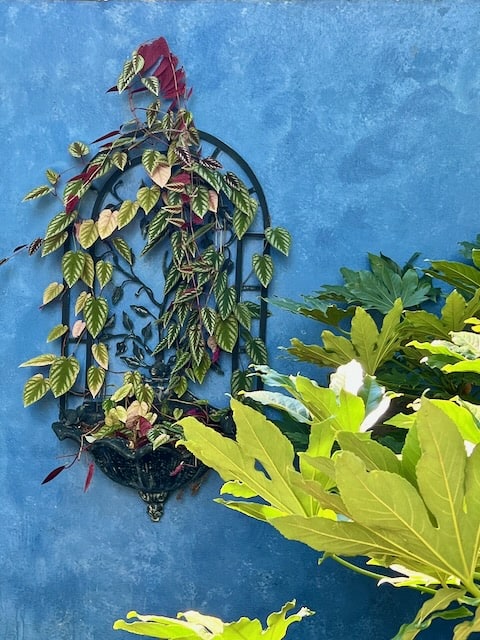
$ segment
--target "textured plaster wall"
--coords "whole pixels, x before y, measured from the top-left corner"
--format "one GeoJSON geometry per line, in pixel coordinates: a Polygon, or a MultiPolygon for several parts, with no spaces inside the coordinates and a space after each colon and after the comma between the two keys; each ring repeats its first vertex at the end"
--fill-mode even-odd
{"type": "MultiPolygon", "coordinates": [[[[43,232],[46,218],[37,208],[20,202],[25,192],[44,181],[44,167],[67,168],[66,144],[74,139],[92,140],[120,124],[125,114],[121,99],[104,91],[111,86],[126,57],[140,43],[163,34],[184,64],[195,91],[191,104],[198,126],[226,140],[249,161],[263,184],[275,224],[290,228],[295,242],[290,260],[279,263],[273,294],[295,297],[337,280],[339,266],[363,267],[367,251],[384,253],[402,262],[418,249],[424,258],[457,257],[456,242],[474,237],[478,230],[480,111],[480,7],[478,1],[366,0],[240,1],[0,0],[0,255],[43,232]]],[[[85,468],[79,465],[47,486],[39,486],[43,477],[71,447],[57,441],[49,429],[57,411],[49,402],[23,410],[20,397],[26,374],[17,364],[41,351],[52,319],[49,311],[37,312],[41,293],[52,277],[47,262],[19,258],[4,265],[0,272],[0,639],[5,640],[106,640],[124,635],[111,630],[112,621],[130,609],[171,614],[193,607],[231,620],[239,615],[262,616],[294,597],[318,613],[291,633],[292,640],[389,639],[418,606],[418,597],[375,585],[328,562],[318,568],[316,554],[299,544],[287,542],[267,527],[212,503],[221,481],[212,473],[197,497],[169,502],[162,524],[151,525],[134,493],[119,487],[97,474],[87,495],[82,492],[85,468]]],[[[273,354],[295,334],[308,342],[318,339],[317,325],[276,310],[270,325],[269,346],[273,354]]],[[[437,626],[425,634],[426,640],[448,638],[437,626]]],[[[274,363],[284,371],[296,371],[297,365],[279,358],[274,363]]]]}

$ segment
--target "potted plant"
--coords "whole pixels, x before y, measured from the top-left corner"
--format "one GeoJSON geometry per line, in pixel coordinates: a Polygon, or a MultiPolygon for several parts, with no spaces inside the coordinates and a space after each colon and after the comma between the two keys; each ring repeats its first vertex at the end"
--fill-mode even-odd
{"type": "MultiPolygon", "coordinates": [[[[250,362],[265,364],[267,357],[265,342],[266,303],[264,297],[274,272],[270,247],[288,255],[290,236],[284,228],[271,228],[263,192],[248,164],[218,139],[198,131],[187,105],[191,92],[187,89],[185,72],[163,37],[141,45],[127,60],[111,92],[127,95],[129,120],[92,143],[72,142],[68,149],[76,164],[70,173],[46,169],[46,183],[31,190],[23,200],[50,199],[56,213],[47,224],[44,236],[17,248],[52,259],[60,275],[43,290],[42,307],[56,304],[62,309],[61,321],[53,327],[46,338],[53,348],[21,364],[36,369],[23,388],[25,407],[49,394],[60,401],[60,417],[54,428],[58,436],[77,439],[80,452],[90,451],[109,476],[140,491],[151,502],[150,515],[158,520],[165,496],[183,482],[198,478],[204,468],[185,449],[174,447],[181,432],[177,419],[191,414],[225,432],[231,428],[228,408],[215,409],[203,394],[210,376],[224,373],[226,357],[232,355],[231,393],[235,396],[250,383],[245,371],[250,362]],[[233,157],[244,176],[224,169],[218,157],[222,152],[233,157]]],[[[44,481],[49,481],[71,464],[55,468],[44,481]]],[[[94,467],[90,464],[86,488],[94,467]]]]}

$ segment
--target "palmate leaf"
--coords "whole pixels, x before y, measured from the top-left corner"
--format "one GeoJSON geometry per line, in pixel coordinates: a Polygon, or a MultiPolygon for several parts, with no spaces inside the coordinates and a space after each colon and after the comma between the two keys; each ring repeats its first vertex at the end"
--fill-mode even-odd
{"type": "Polygon", "coordinates": [[[162,616],[141,615],[133,611],[128,613],[127,619],[136,619],[131,622],[120,620],[115,621],[113,628],[122,630],[139,635],[143,635],[155,638],[187,640],[246,640],[282,640],[291,624],[300,621],[305,617],[314,613],[303,606],[295,613],[287,615],[295,606],[295,600],[285,604],[280,611],[270,614],[267,619],[267,626],[263,630],[262,625],[258,619],[251,620],[243,617],[234,622],[224,622],[218,618],[202,614],[196,611],[189,611],[177,614],[177,618],[170,618],[162,616]]]}

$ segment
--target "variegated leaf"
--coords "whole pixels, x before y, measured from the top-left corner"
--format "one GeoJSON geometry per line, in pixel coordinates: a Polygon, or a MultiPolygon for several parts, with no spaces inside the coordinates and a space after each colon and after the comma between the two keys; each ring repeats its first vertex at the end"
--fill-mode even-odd
{"type": "Polygon", "coordinates": [[[87,382],[88,388],[93,398],[95,398],[101,390],[103,386],[105,379],[105,370],[102,368],[96,367],[92,365],[88,368],[87,375],[87,382]]]}
{"type": "Polygon", "coordinates": [[[239,303],[235,305],[234,312],[235,315],[241,325],[248,330],[250,330],[252,318],[252,314],[248,306],[244,303],[239,303]]]}
{"type": "Polygon", "coordinates": [[[95,265],[95,271],[97,279],[101,288],[105,287],[110,281],[113,275],[113,271],[114,269],[112,264],[103,260],[99,260],[95,265]]]}
{"type": "Polygon", "coordinates": [[[19,365],[19,367],[36,366],[48,366],[52,364],[57,357],[55,354],[41,354],[43,355],[36,356],[26,361],[19,365]]]}
{"type": "Polygon", "coordinates": [[[25,407],[26,407],[36,402],[44,396],[49,389],[49,381],[41,374],[34,374],[25,384],[23,392],[23,402],[25,407]]]}
{"type": "Polygon", "coordinates": [[[87,253],[85,256],[85,260],[83,269],[81,277],[82,281],[89,287],[92,288],[93,286],[95,274],[95,265],[93,259],[91,255],[87,253]]]}
{"type": "Polygon", "coordinates": [[[202,219],[209,210],[210,201],[209,192],[207,188],[201,185],[197,185],[199,186],[194,187],[193,191],[190,196],[191,207],[194,214],[195,214],[202,219]]]}
{"type": "Polygon", "coordinates": [[[88,155],[89,151],[88,145],[83,142],[77,141],[70,144],[68,148],[68,151],[72,157],[79,158],[88,155]]]}
{"type": "Polygon", "coordinates": [[[56,398],[68,392],[74,385],[80,370],[80,365],[77,359],[73,356],[66,357],[64,356],[60,356],[55,359],[50,368],[49,377],[50,387],[52,392],[56,398]]]}
{"type": "Polygon", "coordinates": [[[118,222],[118,229],[123,228],[133,220],[139,208],[139,203],[136,201],[126,200],[122,202],[122,203],[118,211],[117,224],[118,222]]]}
{"type": "Polygon", "coordinates": [[[125,169],[128,159],[128,155],[124,152],[119,151],[112,154],[111,157],[112,164],[122,171],[125,169]]]}
{"type": "Polygon", "coordinates": [[[82,274],[85,263],[85,253],[80,251],[67,251],[62,258],[62,274],[67,286],[71,288],[80,278],[82,274]]]}
{"type": "Polygon", "coordinates": [[[232,224],[236,235],[241,240],[245,234],[249,229],[255,217],[255,212],[251,213],[245,212],[238,208],[237,207],[234,211],[232,224]]]}
{"type": "Polygon", "coordinates": [[[285,255],[288,256],[290,250],[291,242],[291,236],[289,232],[285,228],[279,227],[274,228],[270,227],[265,229],[265,236],[270,245],[285,255]]]}
{"type": "Polygon", "coordinates": [[[264,342],[261,338],[257,337],[253,338],[250,336],[245,342],[245,350],[254,365],[255,364],[262,365],[267,364],[268,360],[267,350],[264,342]]]}
{"type": "Polygon", "coordinates": [[[149,76],[141,79],[142,84],[146,87],[146,89],[156,96],[160,95],[159,94],[160,88],[159,79],[154,76],[149,76]]]}
{"type": "Polygon", "coordinates": [[[77,230],[77,237],[80,244],[82,248],[87,249],[91,247],[99,237],[99,234],[97,226],[94,220],[89,219],[81,222],[77,230]]]}
{"type": "Polygon", "coordinates": [[[47,169],[45,173],[47,178],[50,183],[51,184],[55,186],[58,182],[60,175],[57,171],[50,168],[48,169],[47,169]]]}
{"type": "Polygon", "coordinates": [[[42,304],[45,305],[47,304],[59,296],[65,289],[64,285],[56,282],[53,282],[48,285],[44,291],[43,296],[42,304]]]}
{"type": "Polygon", "coordinates": [[[105,239],[111,236],[113,232],[117,229],[118,225],[118,211],[108,208],[104,208],[100,213],[97,222],[97,227],[99,235],[101,239],[105,239]]]}
{"type": "Polygon", "coordinates": [[[202,307],[200,311],[200,316],[204,326],[207,331],[209,335],[214,335],[215,327],[217,319],[217,313],[214,308],[208,307],[202,307]]]}
{"type": "Polygon", "coordinates": [[[42,244],[42,250],[41,255],[43,257],[52,253],[58,249],[64,244],[68,237],[68,231],[63,232],[44,240],[42,244]]]}
{"type": "Polygon", "coordinates": [[[232,286],[231,287],[227,287],[218,291],[215,296],[218,310],[218,312],[222,320],[224,320],[233,312],[236,302],[236,288],[232,286]]]}
{"type": "Polygon", "coordinates": [[[23,199],[22,202],[28,201],[42,197],[51,193],[53,193],[52,187],[48,185],[43,185],[33,189],[26,194],[23,199]]]}
{"type": "Polygon", "coordinates": [[[158,164],[149,175],[154,183],[162,188],[167,184],[171,176],[172,171],[172,167],[168,164],[158,164]]]}
{"type": "Polygon", "coordinates": [[[150,212],[157,203],[160,197],[161,192],[160,188],[156,185],[150,187],[145,186],[140,188],[137,193],[137,199],[140,205],[146,214],[150,212]]]}
{"type": "Polygon", "coordinates": [[[121,256],[131,265],[133,264],[133,259],[132,252],[130,248],[125,240],[121,238],[114,238],[112,242],[114,247],[121,256]]]}
{"type": "Polygon", "coordinates": [[[273,275],[273,263],[272,258],[268,255],[254,254],[252,257],[252,264],[254,272],[263,287],[267,287],[272,279],[273,275]]]}
{"type": "Polygon", "coordinates": [[[61,324],[57,324],[49,333],[47,339],[47,343],[55,340],[64,335],[69,329],[67,325],[61,324]]]}
{"type": "Polygon", "coordinates": [[[142,155],[142,164],[148,174],[151,174],[154,169],[160,164],[170,164],[168,161],[166,156],[157,150],[153,149],[146,149],[142,155]]]}
{"type": "Polygon", "coordinates": [[[108,314],[108,303],[106,299],[101,297],[96,298],[92,297],[86,299],[83,311],[87,329],[92,336],[96,338],[104,327],[108,314]]]}
{"type": "Polygon", "coordinates": [[[86,291],[82,291],[79,295],[75,303],[75,315],[78,315],[83,309],[86,301],[92,294],[86,291]]]}
{"type": "Polygon", "coordinates": [[[107,370],[109,365],[109,357],[108,350],[107,346],[103,343],[97,343],[93,344],[91,348],[92,354],[95,360],[103,369],[107,370]]]}
{"type": "Polygon", "coordinates": [[[52,218],[46,229],[45,239],[52,238],[50,237],[55,236],[65,230],[75,220],[76,216],[75,214],[67,215],[65,211],[62,211],[52,218]]]}
{"type": "Polygon", "coordinates": [[[232,315],[225,319],[218,318],[215,330],[215,337],[220,348],[224,351],[231,353],[236,345],[238,338],[238,320],[232,315]]]}

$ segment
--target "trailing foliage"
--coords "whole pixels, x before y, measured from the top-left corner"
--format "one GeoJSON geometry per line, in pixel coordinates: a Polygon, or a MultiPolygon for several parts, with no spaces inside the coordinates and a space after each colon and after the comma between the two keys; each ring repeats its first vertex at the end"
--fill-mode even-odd
{"type": "MultiPolygon", "coordinates": [[[[176,404],[175,420],[163,420],[164,398],[187,399],[190,386],[203,383],[210,370],[221,374],[221,352],[233,352],[242,343],[243,369],[250,363],[265,364],[267,359],[266,345],[252,333],[261,308],[257,302],[240,300],[239,286],[233,286],[230,244],[243,238],[253,224],[259,204],[240,177],[224,169],[217,158],[203,155],[193,116],[187,107],[189,95],[185,73],[163,37],[140,46],[126,62],[111,92],[126,93],[131,112],[127,122],[89,144],[75,140],[67,147],[75,163],[69,175],[47,168],[45,184],[33,188],[23,200],[51,199],[56,213],[47,224],[44,237],[15,249],[14,254],[25,248],[31,255],[40,248],[43,257],[62,251],[60,276],[43,291],[42,305],[60,305],[68,296],[77,318],[72,326],[56,325],[49,333],[47,341],[58,344],[57,350],[31,358],[20,366],[42,368],[43,373],[36,372],[25,384],[24,405],[29,406],[51,391],[56,398],[72,393],[88,402],[96,398],[104,399],[104,417],[97,425],[96,435],[89,430],[90,438],[122,433],[135,447],[150,428],[171,425],[184,411],[176,404]],[[158,280],[149,286],[141,277],[138,256],[156,255],[158,280]],[[126,198],[120,181],[121,174],[131,169],[142,172],[139,186],[126,198]],[[107,184],[110,196],[99,211],[92,211],[92,197],[107,184]],[[87,367],[85,388],[81,385],[82,352],[86,348],[93,359],[87,367]],[[135,235],[143,241],[140,250],[135,243],[135,235]],[[120,374],[120,383],[111,378],[120,374]]],[[[266,290],[275,272],[270,248],[288,256],[291,236],[286,229],[269,227],[265,233],[263,251],[252,256],[250,279],[266,290]]],[[[231,392],[237,394],[249,381],[242,371],[234,372],[231,392]]]]}

